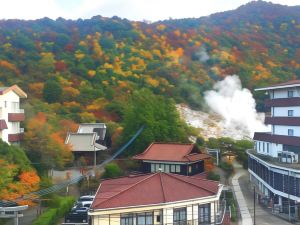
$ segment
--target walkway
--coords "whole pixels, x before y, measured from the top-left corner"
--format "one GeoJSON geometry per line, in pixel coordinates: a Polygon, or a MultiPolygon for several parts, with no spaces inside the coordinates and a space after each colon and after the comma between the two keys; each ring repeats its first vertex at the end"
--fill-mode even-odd
{"type": "MultiPolygon", "coordinates": [[[[233,189],[235,193],[241,213],[242,217],[240,224],[243,225],[252,225],[254,221],[253,220],[253,213],[254,209],[253,204],[253,192],[251,189],[251,185],[249,182],[249,178],[248,171],[242,168],[241,164],[235,163],[233,165],[235,169],[236,173],[233,177],[232,180],[233,189]]],[[[256,215],[255,219],[256,225],[290,225],[292,224],[279,218],[271,214],[270,210],[262,207],[258,204],[256,204],[256,215]]]]}
{"type": "Polygon", "coordinates": [[[232,181],[233,190],[235,194],[239,207],[241,215],[241,225],[249,225],[253,224],[253,221],[250,214],[246,201],[239,185],[239,181],[238,180],[241,176],[245,175],[245,171],[238,169],[234,176],[233,177],[231,183],[232,181]]]}

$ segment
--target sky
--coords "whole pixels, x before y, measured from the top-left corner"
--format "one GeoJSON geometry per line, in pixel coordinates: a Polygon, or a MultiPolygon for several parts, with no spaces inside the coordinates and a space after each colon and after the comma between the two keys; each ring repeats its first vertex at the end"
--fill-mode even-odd
{"type": "MultiPolygon", "coordinates": [[[[108,17],[117,16],[122,18],[126,18],[130,20],[137,20],[141,21],[145,20],[153,22],[160,20],[172,18],[185,18],[206,16],[218,12],[234,9],[250,1],[251,0],[0,0],[0,19],[36,19],[46,17],[53,19],[60,17],[67,19],[79,19],[77,18],[87,19],[97,15],[108,17]]],[[[268,1],[285,5],[300,5],[300,0],[268,0],[268,1]]]]}

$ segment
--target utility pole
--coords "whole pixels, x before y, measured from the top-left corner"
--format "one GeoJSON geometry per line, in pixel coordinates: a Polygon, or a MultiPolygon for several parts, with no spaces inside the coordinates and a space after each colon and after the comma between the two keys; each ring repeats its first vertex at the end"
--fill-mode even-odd
{"type": "Polygon", "coordinates": [[[254,205],[253,218],[253,224],[256,225],[256,219],[255,221],[256,217],[256,210],[255,212],[256,208],[256,193],[255,184],[254,186],[254,190],[253,201],[254,205]]]}

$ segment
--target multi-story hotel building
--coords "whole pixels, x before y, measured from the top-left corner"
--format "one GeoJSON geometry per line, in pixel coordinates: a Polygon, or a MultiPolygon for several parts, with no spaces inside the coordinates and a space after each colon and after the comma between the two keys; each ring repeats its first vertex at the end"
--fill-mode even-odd
{"type": "Polygon", "coordinates": [[[271,113],[265,119],[265,123],[270,126],[270,132],[257,132],[254,134],[255,150],[248,150],[248,159],[250,178],[251,182],[257,185],[260,195],[272,206],[282,213],[288,213],[289,217],[299,218],[298,205],[300,202],[300,80],[296,80],[262,88],[256,89],[256,91],[265,91],[269,96],[265,103],[266,107],[270,108],[271,113]]]}
{"type": "Polygon", "coordinates": [[[9,87],[0,87],[0,138],[5,142],[9,144],[15,143],[19,143],[23,137],[24,129],[20,127],[20,121],[24,121],[25,117],[24,110],[20,108],[20,98],[27,98],[26,93],[16,85],[9,87]]]}

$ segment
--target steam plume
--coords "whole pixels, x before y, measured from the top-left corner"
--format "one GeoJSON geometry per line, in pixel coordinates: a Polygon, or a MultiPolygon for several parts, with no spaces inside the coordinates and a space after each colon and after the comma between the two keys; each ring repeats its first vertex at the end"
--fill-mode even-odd
{"type": "Polygon", "coordinates": [[[210,59],[210,58],[207,52],[205,47],[200,47],[200,49],[194,54],[199,58],[197,59],[201,62],[205,62],[210,59]]]}
{"type": "Polygon", "coordinates": [[[248,89],[242,88],[241,81],[237,75],[233,75],[231,76],[227,76],[224,80],[217,82],[214,86],[213,90],[205,92],[205,100],[211,110],[220,115],[221,115],[224,121],[224,125],[226,129],[236,129],[246,131],[252,138],[255,131],[267,131],[268,127],[263,124],[263,120],[262,116],[258,114],[255,108],[256,103],[251,93],[248,89]]]}

